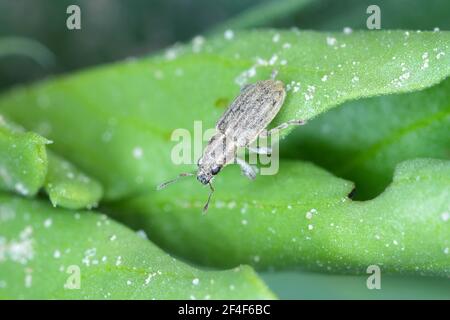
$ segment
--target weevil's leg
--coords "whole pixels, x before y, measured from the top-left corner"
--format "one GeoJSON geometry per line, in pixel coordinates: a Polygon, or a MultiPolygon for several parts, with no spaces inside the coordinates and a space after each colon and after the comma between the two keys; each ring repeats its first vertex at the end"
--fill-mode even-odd
{"type": "Polygon", "coordinates": [[[288,121],[283,123],[269,130],[265,130],[260,133],[259,137],[266,137],[271,135],[276,132],[278,132],[284,129],[285,129],[291,125],[303,125],[307,122],[303,120],[290,120],[288,121]]]}
{"type": "Polygon", "coordinates": [[[257,172],[257,168],[252,167],[252,166],[243,160],[237,157],[236,160],[236,162],[241,168],[242,173],[248,178],[252,180],[254,180],[256,177],[257,172]]]}
{"type": "Polygon", "coordinates": [[[210,192],[206,203],[203,209],[203,213],[205,214],[208,209],[211,198],[215,190],[211,183],[208,183],[208,184],[210,188],[210,192]]]}
{"type": "Polygon", "coordinates": [[[272,153],[272,148],[268,147],[250,147],[249,145],[248,149],[250,152],[259,154],[264,155],[271,155],[272,153]]]}

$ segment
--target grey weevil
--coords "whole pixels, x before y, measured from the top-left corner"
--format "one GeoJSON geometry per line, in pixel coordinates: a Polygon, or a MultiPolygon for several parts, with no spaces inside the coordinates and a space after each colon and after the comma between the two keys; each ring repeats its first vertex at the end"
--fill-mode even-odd
{"type": "Polygon", "coordinates": [[[160,190],[184,177],[191,176],[196,176],[198,181],[205,185],[209,185],[210,191],[207,201],[202,212],[207,211],[212,195],[215,191],[211,182],[214,176],[218,174],[223,167],[231,163],[238,163],[244,175],[253,180],[256,176],[256,170],[244,160],[237,157],[238,148],[243,147],[260,154],[271,154],[270,148],[251,148],[250,144],[259,137],[266,137],[291,125],[301,125],[305,122],[301,120],[291,120],[269,130],[265,129],[279,112],[285,100],[286,92],[283,82],[275,79],[277,73],[273,71],[271,79],[259,81],[255,83],[244,86],[239,94],[234,100],[216,124],[216,133],[209,141],[203,152],[202,156],[197,163],[198,171],[182,173],[176,178],[159,185],[156,190],[160,190]]]}

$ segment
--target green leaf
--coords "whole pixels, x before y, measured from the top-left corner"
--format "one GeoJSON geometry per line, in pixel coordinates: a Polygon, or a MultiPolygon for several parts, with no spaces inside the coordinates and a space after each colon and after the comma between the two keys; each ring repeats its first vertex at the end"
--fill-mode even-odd
{"type": "Polygon", "coordinates": [[[96,207],[102,197],[103,193],[102,187],[99,183],[78,170],[72,164],[51,152],[49,152],[49,166],[45,186],[45,190],[54,206],[60,206],[64,208],[75,209],[89,208],[96,207]]]}
{"type": "Polygon", "coordinates": [[[102,186],[98,182],[87,176],[66,160],[46,149],[46,145],[52,142],[33,132],[25,132],[23,128],[2,118],[0,113],[0,190],[13,191],[22,195],[33,196],[43,187],[47,193],[53,205],[71,209],[91,208],[97,205],[103,194],[102,186]]]}
{"type": "Polygon", "coordinates": [[[415,93],[388,96],[357,100],[347,103],[316,118],[307,125],[295,130],[281,145],[282,156],[286,156],[294,159],[300,158],[311,161],[327,169],[337,175],[356,183],[356,195],[358,199],[365,199],[373,197],[380,193],[390,183],[395,165],[404,160],[423,157],[450,159],[450,79],[429,89],[415,93]]]}
{"type": "Polygon", "coordinates": [[[9,191],[13,191],[25,196],[34,196],[44,184],[47,171],[47,162],[46,145],[49,141],[36,133],[30,132],[24,132],[17,127],[4,120],[0,114],[0,190],[9,191]]]}
{"type": "Polygon", "coordinates": [[[52,208],[43,202],[0,195],[0,269],[0,299],[192,299],[197,298],[206,299],[271,299],[275,297],[247,265],[228,271],[204,271],[193,268],[167,255],[147,240],[103,215],[86,212],[78,213],[61,209],[52,208]],[[76,281],[80,274],[80,282],[76,281]]]}
{"type": "Polygon", "coordinates": [[[201,215],[201,209],[207,193],[195,187],[195,180],[186,180],[162,192],[145,194],[115,205],[115,217],[131,225],[136,225],[147,230],[154,240],[164,248],[195,261],[216,266],[229,266],[243,262],[251,264],[260,269],[275,268],[297,268],[301,267],[328,272],[365,274],[368,265],[379,265],[384,273],[417,274],[448,277],[450,273],[450,219],[450,162],[441,160],[411,160],[398,165],[392,184],[378,198],[364,202],[353,202],[347,196],[352,189],[352,183],[339,179],[311,164],[299,162],[282,161],[278,175],[258,177],[255,181],[248,181],[241,176],[236,168],[224,171],[223,176],[215,182],[216,192],[207,215],[201,215]]]}
{"type": "Polygon", "coordinates": [[[242,84],[268,78],[273,68],[279,70],[279,76],[290,88],[285,104],[274,124],[294,118],[309,119],[347,100],[376,95],[419,90],[437,83],[450,74],[450,32],[406,32],[392,31],[370,32],[354,32],[350,35],[333,33],[273,31],[237,32],[231,41],[222,37],[205,41],[197,37],[190,46],[172,48],[165,56],[118,64],[43,83],[29,88],[16,89],[0,98],[0,109],[16,121],[38,132],[43,128],[51,128],[48,137],[55,141],[54,149],[89,174],[98,178],[105,188],[105,198],[116,199],[153,188],[157,184],[192,166],[174,166],[170,158],[171,149],[175,144],[169,137],[175,128],[186,128],[192,132],[193,120],[202,120],[204,129],[212,127],[223,112],[225,107],[238,93],[242,84]]]}

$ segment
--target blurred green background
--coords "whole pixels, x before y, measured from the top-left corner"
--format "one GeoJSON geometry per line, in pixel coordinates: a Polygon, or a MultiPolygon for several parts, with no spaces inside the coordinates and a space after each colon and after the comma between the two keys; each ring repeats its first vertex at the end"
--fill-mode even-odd
{"type": "Polygon", "coordinates": [[[203,32],[232,16],[258,3],[267,2],[267,0],[217,0],[213,1],[203,0],[90,0],[0,0],[0,37],[13,36],[33,39],[45,46],[51,53],[50,59],[44,59],[45,64],[39,63],[43,54],[38,48],[22,56],[12,55],[4,56],[0,62],[0,89],[18,83],[33,81],[47,75],[64,72],[130,57],[146,55],[177,42],[187,41],[193,36],[203,32]],[[81,7],[82,29],[69,31],[66,27],[66,8],[73,3],[81,7]]]}
{"type": "MultiPolygon", "coordinates": [[[[174,43],[186,41],[198,34],[213,34],[231,28],[273,27],[324,30],[341,30],[345,27],[365,30],[367,5],[378,4],[382,11],[382,29],[411,29],[432,30],[437,27],[443,30],[450,30],[450,1],[396,0],[377,1],[355,0],[329,1],[294,0],[131,0],[0,0],[0,92],[15,85],[30,83],[49,76],[66,73],[91,66],[152,54],[174,43]],[[80,5],[82,29],[70,31],[66,27],[66,7],[71,4],[80,5]]],[[[411,278],[382,276],[382,290],[367,290],[365,276],[346,276],[293,272],[273,273],[268,272],[260,274],[279,298],[296,299],[320,298],[324,299],[369,298],[378,299],[407,298],[450,299],[450,282],[446,279],[411,278]]]]}

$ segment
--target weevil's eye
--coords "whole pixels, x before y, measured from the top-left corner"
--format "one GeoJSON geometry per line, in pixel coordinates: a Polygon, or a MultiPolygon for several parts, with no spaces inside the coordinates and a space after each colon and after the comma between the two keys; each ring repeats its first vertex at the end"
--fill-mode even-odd
{"type": "Polygon", "coordinates": [[[219,166],[214,166],[213,168],[212,166],[211,173],[213,175],[214,175],[218,174],[221,169],[221,167],[219,166]]]}
{"type": "Polygon", "coordinates": [[[207,175],[203,174],[201,174],[197,176],[197,180],[201,182],[202,184],[206,185],[210,181],[211,177],[207,175]]]}

